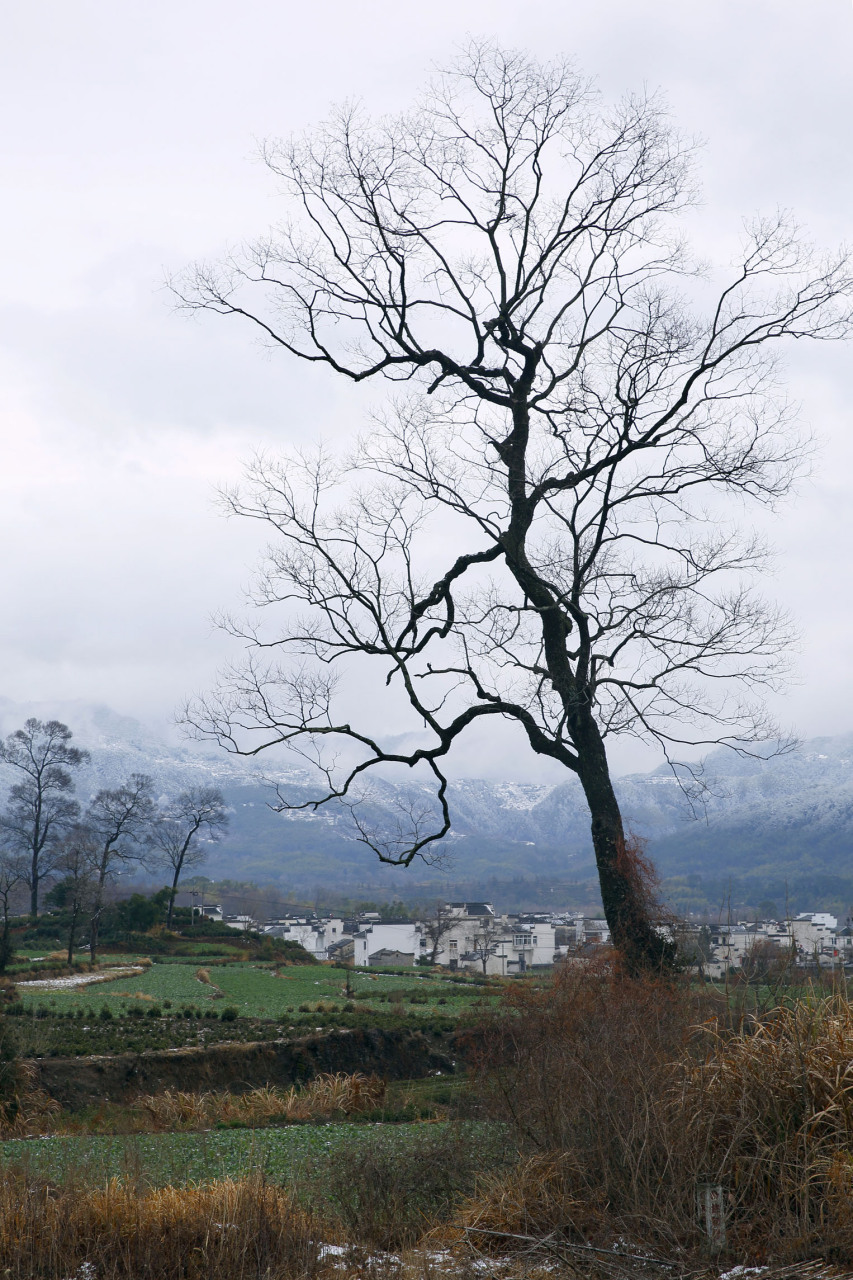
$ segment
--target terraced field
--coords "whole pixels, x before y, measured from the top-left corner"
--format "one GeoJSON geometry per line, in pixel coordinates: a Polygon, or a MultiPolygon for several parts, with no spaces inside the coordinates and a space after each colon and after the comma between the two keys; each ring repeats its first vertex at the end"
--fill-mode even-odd
{"type": "Polygon", "coordinates": [[[489,995],[483,987],[415,971],[410,975],[351,972],[349,1000],[346,991],[346,976],[342,971],[324,967],[274,969],[271,965],[248,962],[211,965],[206,969],[210,982],[199,980],[196,962],[189,964],[155,963],[144,973],[92,985],[53,989],[31,988],[22,983],[17,990],[27,1011],[41,1010],[60,1015],[79,1010],[94,1012],[106,1006],[114,1017],[123,1016],[134,1003],[170,1010],[191,1006],[219,1011],[225,1006],[233,1006],[241,1017],[284,1019],[289,1014],[313,1012],[319,1004],[327,1007],[319,1012],[340,1011],[349,1003],[359,1010],[396,1008],[407,1015],[456,1014],[489,995]]]}

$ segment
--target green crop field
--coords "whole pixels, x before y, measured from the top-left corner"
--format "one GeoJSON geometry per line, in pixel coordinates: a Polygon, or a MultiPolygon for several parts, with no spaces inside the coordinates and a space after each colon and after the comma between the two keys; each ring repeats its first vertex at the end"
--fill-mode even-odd
{"type": "MultiPolygon", "coordinates": [[[[15,1140],[0,1142],[0,1161],[4,1167],[23,1166],[35,1174],[49,1175],[57,1183],[81,1181],[93,1186],[115,1177],[157,1185],[182,1185],[227,1177],[238,1177],[259,1171],[274,1182],[285,1183],[299,1180],[308,1162],[332,1157],[342,1145],[379,1139],[392,1152],[416,1159],[419,1139],[442,1130],[444,1125],[395,1124],[391,1125],[337,1123],[262,1129],[224,1129],[201,1133],[170,1133],[127,1136],[81,1136],[15,1140]]],[[[488,1142],[493,1126],[469,1122],[473,1141],[488,1142]]]]}
{"type": "MultiPolygon", "coordinates": [[[[191,1005],[219,1010],[230,1004],[244,1017],[282,1019],[290,1013],[313,1011],[318,1002],[339,1010],[347,1003],[345,972],[323,966],[274,968],[249,961],[210,966],[210,984],[199,980],[193,964],[154,964],[142,973],[84,986],[34,989],[22,983],[17,989],[26,1009],[65,1013],[71,1010],[109,1008],[114,1017],[122,1015],[139,996],[168,1009],[191,1005]]],[[[406,1014],[428,1016],[442,1013],[452,1016],[485,999],[493,999],[494,989],[429,975],[389,975],[355,971],[350,974],[350,995],[359,1011],[387,1010],[394,1005],[406,1014]]]]}

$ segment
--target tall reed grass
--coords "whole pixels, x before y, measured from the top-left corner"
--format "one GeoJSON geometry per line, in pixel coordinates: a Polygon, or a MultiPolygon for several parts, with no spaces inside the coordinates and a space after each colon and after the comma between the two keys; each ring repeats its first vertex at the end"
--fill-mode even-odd
{"type": "Polygon", "coordinates": [[[0,1274],[12,1280],[68,1280],[84,1276],[97,1280],[264,1280],[306,1280],[325,1270],[315,1224],[289,1193],[258,1178],[241,1181],[219,1181],[206,1186],[138,1190],[115,1181],[99,1189],[72,1186],[54,1187],[45,1181],[7,1174],[0,1183],[0,1274]]]}
{"type": "Polygon", "coordinates": [[[701,1255],[707,1245],[696,1211],[697,1188],[707,1183],[724,1187],[729,1255],[749,1262],[822,1256],[853,1263],[853,1011],[842,995],[818,996],[733,1023],[726,1002],[682,983],[625,976],[612,961],[563,969],[546,990],[517,990],[484,1029],[478,1073],[480,1091],[492,1116],[511,1124],[524,1159],[510,1174],[498,1176],[461,1216],[461,1226],[492,1240],[557,1231],[564,1239],[606,1246],[621,1238],[685,1259],[701,1255]]]}

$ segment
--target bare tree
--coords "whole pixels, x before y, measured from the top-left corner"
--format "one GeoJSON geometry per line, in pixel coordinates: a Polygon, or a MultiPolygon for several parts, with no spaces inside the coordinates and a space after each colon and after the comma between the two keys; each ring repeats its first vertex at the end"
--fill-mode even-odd
{"type": "Polygon", "coordinates": [[[229,821],[221,791],[208,787],[190,787],[170,803],[153,828],[152,843],[161,852],[164,862],[173,871],[166,925],[171,928],[175,899],[181,874],[185,868],[201,864],[207,854],[201,842],[218,842],[226,833],[229,821]]]}
{"type": "Polygon", "coordinates": [[[100,918],[105,904],[107,884],[114,878],[119,863],[125,864],[143,859],[150,842],[155,815],[151,776],[134,772],[125,784],[115,789],[102,789],[95,796],[87,808],[84,821],[98,847],[94,892],[92,896],[89,939],[90,959],[92,964],[96,963],[100,918]]]}
{"type": "Polygon", "coordinates": [[[429,963],[434,966],[437,962],[437,958],[443,940],[452,929],[457,921],[446,904],[437,903],[435,907],[423,916],[423,925],[425,936],[430,944],[429,963]]]}
{"type": "Polygon", "coordinates": [[[480,961],[484,975],[486,976],[489,958],[494,954],[496,944],[504,932],[504,927],[501,922],[489,913],[478,918],[475,932],[472,938],[471,954],[480,961]]]}
{"type": "Polygon", "coordinates": [[[25,878],[30,890],[30,913],[33,920],[37,919],[41,878],[51,869],[62,838],[79,817],[79,806],[71,795],[74,784],[70,770],[78,767],[89,759],[88,751],[70,746],[72,731],[64,724],[55,720],[44,722],[30,717],[23,728],[12,733],[0,745],[0,761],[17,772],[20,780],[11,787],[7,804],[0,818],[0,829],[7,847],[26,859],[25,878]]]}
{"type": "Polygon", "coordinates": [[[2,932],[0,932],[0,974],[4,973],[13,953],[10,936],[11,899],[17,889],[24,884],[24,867],[20,855],[8,849],[0,847],[0,911],[2,911],[2,932]]]}
{"type": "Polygon", "coordinates": [[[47,901],[64,910],[68,918],[67,964],[72,966],[78,927],[84,916],[92,917],[98,893],[99,866],[101,855],[101,845],[99,835],[85,823],[78,823],[65,835],[59,848],[54,868],[61,877],[48,894],[47,901]]]}
{"type": "Polygon", "coordinates": [[[266,145],[264,159],[290,199],[292,220],[220,267],[198,267],[174,287],[184,305],[247,319],[270,346],[359,382],[381,375],[407,388],[350,456],[257,460],[244,487],[226,495],[231,511],[267,523],[274,536],[254,602],[285,608],[275,635],[249,624],[227,624],[251,646],[248,664],[187,714],[198,733],[247,755],[284,742],[319,766],[322,785],[312,803],[351,802],[369,770],[397,765],[426,772],[437,797],[428,817],[417,807],[386,840],[359,818],[359,835],[386,861],[404,865],[428,854],[451,828],[444,761],[461,735],[488,717],[515,723],[532,750],[576,773],[587,800],[605,914],[615,943],[634,966],[659,965],[668,955],[626,839],[608,763],[606,740],[618,734],[653,739],[674,763],[684,747],[723,742],[742,750],[777,733],[764,712],[761,694],[779,680],[791,637],[785,619],[750,587],[765,549],[734,523],[742,499],[772,505],[789,489],[803,452],[776,376],[775,351],[785,339],[847,337],[851,329],[851,266],[845,254],[821,256],[805,243],[789,217],[779,214],[749,223],[729,282],[713,289],[687,253],[677,217],[693,201],[692,148],[673,130],[657,98],[631,97],[609,109],[569,65],[543,66],[490,45],[475,45],[451,71],[438,77],[413,112],[376,123],[347,108],[305,139],[266,145]],[[335,710],[336,671],[350,659],[352,681],[371,660],[411,708],[415,746],[402,750],[366,719],[356,727],[335,710]]]}

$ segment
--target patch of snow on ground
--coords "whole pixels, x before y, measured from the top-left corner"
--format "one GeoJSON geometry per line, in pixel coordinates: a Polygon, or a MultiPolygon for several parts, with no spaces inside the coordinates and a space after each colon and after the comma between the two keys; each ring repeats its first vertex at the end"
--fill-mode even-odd
{"type": "Polygon", "coordinates": [[[349,1251],[347,1246],[331,1244],[322,1244],[318,1252],[318,1258],[321,1259],[328,1257],[341,1257],[346,1255],[349,1251]]]}
{"type": "Polygon", "coordinates": [[[31,990],[58,990],[106,982],[141,974],[147,970],[143,967],[135,966],[115,969],[99,974],[80,974],[65,978],[41,979],[23,981],[16,984],[19,989],[24,988],[31,990]]]}

